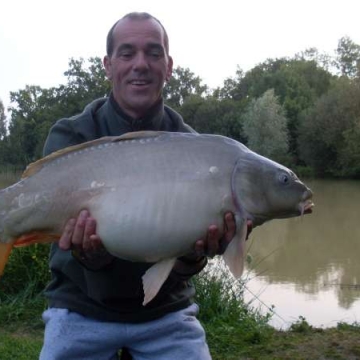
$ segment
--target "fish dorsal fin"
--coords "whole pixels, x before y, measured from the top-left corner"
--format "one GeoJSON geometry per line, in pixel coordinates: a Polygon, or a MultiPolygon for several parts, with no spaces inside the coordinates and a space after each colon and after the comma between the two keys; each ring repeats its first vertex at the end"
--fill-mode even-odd
{"type": "Polygon", "coordinates": [[[143,138],[156,137],[167,132],[162,131],[138,131],[136,132],[129,132],[120,136],[114,137],[114,141],[132,140],[139,139],[143,138]]]}
{"type": "Polygon", "coordinates": [[[33,175],[39,171],[45,164],[65,155],[70,153],[82,150],[86,148],[95,146],[100,145],[105,143],[123,141],[128,140],[132,140],[151,137],[155,137],[164,132],[148,131],[141,131],[137,132],[130,132],[120,136],[112,136],[104,137],[86,142],[79,144],[67,147],[54,152],[28,165],[26,169],[22,175],[22,179],[33,175]]]}

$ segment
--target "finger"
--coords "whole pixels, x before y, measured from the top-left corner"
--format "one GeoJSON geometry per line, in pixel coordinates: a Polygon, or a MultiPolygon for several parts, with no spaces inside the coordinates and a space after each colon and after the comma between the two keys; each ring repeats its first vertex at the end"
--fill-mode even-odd
{"type": "Polygon", "coordinates": [[[251,220],[247,220],[247,229],[246,240],[247,240],[252,231],[253,227],[253,222],[251,220]]]}
{"type": "Polygon", "coordinates": [[[83,244],[83,249],[85,252],[92,251],[96,250],[97,246],[96,239],[95,242],[92,236],[96,234],[96,222],[94,218],[90,217],[89,216],[86,220],[84,229],[83,244]]]}
{"type": "Polygon", "coordinates": [[[69,250],[71,247],[71,240],[75,226],[76,222],[76,219],[72,218],[73,219],[69,219],[65,226],[62,234],[59,240],[58,246],[59,244],[60,249],[65,250],[69,250]]]}
{"type": "Polygon", "coordinates": [[[76,222],[73,234],[71,241],[74,246],[82,248],[85,227],[87,218],[88,218],[89,214],[87,210],[82,210],[79,215],[76,222]]]}
{"type": "Polygon", "coordinates": [[[229,212],[225,214],[224,221],[224,234],[223,238],[227,244],[229,244],[235,235],[236,231],[236,224],[234,216],[231,212],[229,212]]]}
{"type": "Polygon", "coordinates": [[[196,241],[194,250],[196,255],[199,256],[204,256],[205,254],[205,241],[202,239],[196,241]]]}
{"type": "Polygon", "coordinates": [[[218,227],[214,225],[211,225],[208,230],[207,238],[206,239],[206,243],[205,247],[206,247],[205,251],[206,253],[209,257],[213,257],[218,253],[219,247],[220,233],[218,227]]]}

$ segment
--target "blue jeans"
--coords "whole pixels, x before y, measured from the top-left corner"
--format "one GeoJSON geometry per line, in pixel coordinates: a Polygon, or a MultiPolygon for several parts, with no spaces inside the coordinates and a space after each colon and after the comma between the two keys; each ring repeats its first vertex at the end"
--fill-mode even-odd
{"type": "Polygon", "coordinates": [[[75,312],[71,312],[66,309],[50,308],[43,313],[43,319],[46,325],[45,330],[44,343],[39,360],[117,360],[117,351],[123,347],[127,347],[134,360],[207,360],[211,358],[205,338],[205,332],[196,317],[198,311],[198,307],[195,303],[187,308],[176,312],[170,313],[159,319],[139,324],[125,323],[101,322],[91,318],[87,318],[75,312]]]}

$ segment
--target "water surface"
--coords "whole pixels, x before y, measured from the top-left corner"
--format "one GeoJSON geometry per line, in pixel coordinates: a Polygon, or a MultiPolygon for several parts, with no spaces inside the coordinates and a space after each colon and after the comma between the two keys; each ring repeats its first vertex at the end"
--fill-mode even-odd
{"type": "Polygon", "coordinates": [[[314,193],[315,208],[313,214],[298,218],[272,221],[253,230],[246,248],[252,257],[252,262],[248,265],[245,275],[249,280],[247,284],[246,299],[265,311],[267,307],[276,306],[272,324],[278,327],[285,328],[302,315],[312,325],[325,327],[336,326],[337,322],[360,322],[360,181],[318,181],[306,181],[314,193]]]}

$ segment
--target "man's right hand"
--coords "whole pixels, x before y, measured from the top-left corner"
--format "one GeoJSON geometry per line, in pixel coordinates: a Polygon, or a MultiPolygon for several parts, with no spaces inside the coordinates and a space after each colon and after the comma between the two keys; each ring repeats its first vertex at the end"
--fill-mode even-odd
{"type": "Polygon", "coordinates": [[[89,210],[82,210],[76,219],[74,218],[69,219],[65,226],[61,237],[58,244],[60,249],[65,250],[72,250],[73,255],[82,265],[91,270],[97,270],[111,263],[114,258],[111,254],[109,254],[103,245],[101,239],[96,232],[96,220],[90,216],[89,210]]]}

